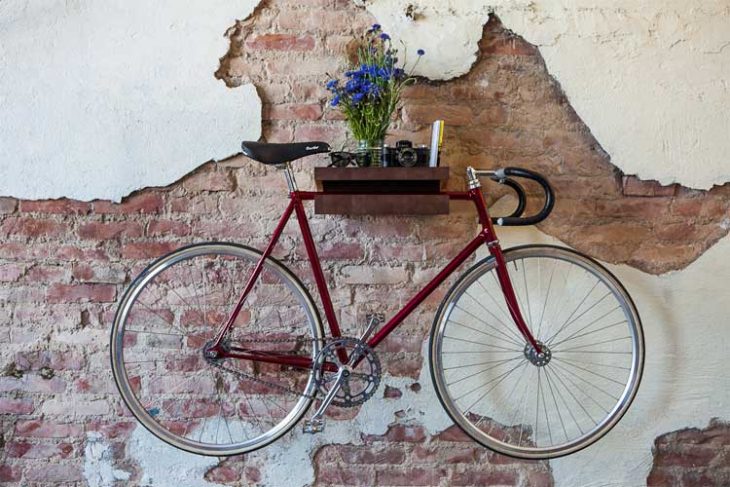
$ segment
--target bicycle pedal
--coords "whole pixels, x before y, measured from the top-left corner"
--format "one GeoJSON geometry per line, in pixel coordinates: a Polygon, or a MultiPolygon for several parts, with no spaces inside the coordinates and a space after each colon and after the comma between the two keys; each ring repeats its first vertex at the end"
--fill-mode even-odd
{"type": "Polygon", "coordinates": [[[314,419],[312,420],[308,420],[304,421],[303,429],[303,433],[311,434],[315,434],[323,432],[325,428],[325,419],[314,419]]]}

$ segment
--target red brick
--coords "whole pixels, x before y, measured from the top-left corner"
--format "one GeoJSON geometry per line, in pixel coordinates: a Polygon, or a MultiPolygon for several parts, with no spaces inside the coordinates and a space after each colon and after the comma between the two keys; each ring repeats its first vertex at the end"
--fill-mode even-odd
{"type": "Polygon", "coordinates": [[[10,237],[16,237],[18,236],[30,238],[47,237],[59,237],[68,233],[68,226],[64,223],[46,219],[38,219],[30,217],[12,217],[5,220],[0,227],[0,234],[10,237]]]}
{"type": "Polygon", "coordinates": [[[0,282],[10,282],[17,281],[19,277],[23,275],[24,270],[24,266],[17,264],[12,263],[10,264],[0,264],[0,282]]]}
{"type": "Polygon", "coordinates": [[[31,414],[35,409],[34,402],[30,399],[20,399],[0,398],[0,414],[31,414]]]}
{"type": "Polygon", "coordinates": [[[20,481],[22,477],[22,473],[20,465],[14,465],[4,464],[0,466],[0,482],[16,482],[20,481]]]}
{"type": "Polygon", "coordinates": [[[171,252],[181,245],[173,242],[136,242],[134,243],[123,244],[121,254],[124,259],[146,259],[159,257],[171,252]]]}
{"type": "Polygon", "coordinates": [[[305,51],[312,50],[315,44],[314,37],[307,35],[301,36],[285,34],[264,34],[249,38],[246,42],[246,48],[254,50],[270,50],[293,51],[305,51]]]}
{"type": "Polygon", "coordinates": [[[32,213],[59,214],[88,214],[92,207],[91,203],[63,198],[54,200],[40,200],[36,201],[28,200],[24,200],[20,201],[19,212],[32,213]]]}
{"type": "Polygon", "coordinates": [[[518,481],[518,474],[514,471],[501,471],[470,470],[463,472],[458,472],[454,474],[451,480],[451,485],[456,486],[494,486],[517,485],[518,481]]]}
{"type": "Polygon", "coordinates": [[[377,470],[377,485],[420,486],[430,486],[439,485],[441,478],[445,477],[445,469],[441,468],[432,468],[428,469],[424,468],[403,467],[399,468],[388,467],[377,470]]]}
{"type": "Polygon", "coordinates": [[[670,197],[675,195],[678,187],[676,184],[666,185],[662,185],[656,181],[652,180],[642,180],[634,176],[624,176],[622,181],[623,183],[623,194],[626,196],[651,197],[657,196],[670,197]]]}
{"type": "Polygon", "coordinates": [[[13,198],[4,197],[0,197],[0,214],[7,214],[15,212],[18,205],[18,201],[13,198]]]}
{"type": "Polygon", "coordinates": [[[103,241],[121,238],[123,237],[128,238],[138,237],[142,236],[142,225],[136,222],[92,222],[79,225],[78,234],[82,239],[97,240],[103,241]]]}
{"type": "Polygon", "coordinates": [[[70,277],[70,270],[67,265],[47,265],[39,264],[31,267],[27,270],[23,281],[32,282],[39,282],[45,284],[56,282],[67,282],[70,277]]]}
{"type": "Polygon", "coordinates": [[[325,465],[318,465],[317,472],[316,483],[324,485],[329,485],[370,486],[376,485],[375,480],[375,474],[372,470],[355,469],[348,465],[334,465],[329,464],[325,465]]]}
{"type": "Polygon", "coordinates": [[[453,425],[448,428],[437,435],[436,437],[438,440],[452,442],[472,442],[473,440],[456,425],[453,425]]]}
{"type": "Polygon", "coordinates": [[[321,104],[283,104],[279,105],[265,105],[263,116],[264,120],[318,120],[322,118],[323,111],[321,104]]]}
{"type": "Polygon", "coordinates": [[[45,460],[63,458],[69,458],[74,453],[74,447],[69,443],[59,443],[55,444],[41,443],[30,443],[26,441],[13,441],[6,445],[7,455],[12,458],[39,459],[45,460]]]}
{"type": "Polygon", "coordinates": [[[72,464],[55,464],[49,463],[40,468],[31,468],[26,471],[26,479],[32,481],[52,483],[71,482],[75,482],[83,480],[82,470],[80,465],[72,464]]]}
{"type": "Polygon", "coordinates": [[[371,441],[377,441],[382,440],[394,442],[401,442],[418,443],[424,441],[426,437],[425,429],[419,425],[395,424],[390,426],[386,434],[382,436],[374,435],[367,435],[366,438],[371,441]]]}
{"type": "Polygon", "coordinates": [[[193,192],[208,191],[231,191],[235,189],[235,180],[229,172],[212,167],[206,167],[205,169],[195,173],[183,181],[183,187],[189,191],[193,192]]]}
{"type": "Polygon", "coordinates": [[[152,237],[161,236],[168,236],[172,235],[177,236],[185,236],[190,235],[191,231],[190,225],[183,222],[171,220],[157,220],[150,222],[147,231],[147,235],[152,237]]]}
{"type": "Polygon", "coordinates": [[[240,480],[241,476],[239,469],[229,466],[223,465],[219,465],[212,468],[207,471],[204,476],[205,480],[212,483],[218,483],[229,484],[234,483],[240,480]]]}
{"type": "Polygon", "coordinates": [[[98,201],[94,202],[93,209],[95,213],[106,214],[134,214],[138,213],[151,214],[159,213],[163,206],[163,199],[159,194],[151,193],[140,193],[124,199],[122,203],[116,203],[109,201],[98,201]]]}
{"type": "Polygon", "coordinates": [[[97,302],[111,302],[115,301],[116,295],[116,287],[112,285],[96,284],[54,284],[47,290],[47,298],[50,303],[74,303],[97,302]]]}
{"type": "Polygon", "coordinates": [[[474,123],[474,117],[469,105],[438,104],[438,105],[431,104],[421,105],[411,104],[404,107],[403,112],[403,117],[405,122],[414,125],[426,125],[430,126],[436,118],[444,120],[446,126],[464,126],[474,123]]]}
{"type": "Polygon", "coordinates": [[[323,451],[328,450],[327,458],[331,461],[340,461],[346,464],[373,464],[377,465],[386,464],[400,464],[404,462],[406,458],[405,452],[400,446],[392,447],[380,447],[374,448],[365,446],[345,445],[324,446],[323,451]]]}

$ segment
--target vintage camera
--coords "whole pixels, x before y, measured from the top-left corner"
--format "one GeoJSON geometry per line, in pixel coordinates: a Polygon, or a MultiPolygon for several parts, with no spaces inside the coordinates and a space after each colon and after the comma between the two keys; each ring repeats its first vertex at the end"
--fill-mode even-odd
{"type": "Polygon", "coordinates": [[[382,167],[427,167],[429,163],[429,156],[430,152],[428,147],[424,145],[413,147],[412,141],[404,140],[397,141],[395,147],[383,146],[382,167]]]}

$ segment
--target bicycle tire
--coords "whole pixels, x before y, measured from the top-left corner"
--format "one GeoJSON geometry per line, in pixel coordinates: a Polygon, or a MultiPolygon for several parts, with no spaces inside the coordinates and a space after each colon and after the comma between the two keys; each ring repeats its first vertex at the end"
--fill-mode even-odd
{"type": "MultiPolygon", "coordinates": [[[[494,257],[487,257],[468,269],[448,291],[436,314],[430,336],[429,363],[432,380],[441,404],[457,426],[478,443],[494,451],[517,458],[537,460],[555,458],[573,453],[589,446],[609,432],[627,411],[635,397],[642,376],[645,352],[642,325],[634,303],[622,284],[603,266],[589,257],[567,248],[544,245],[526,245],[505,250],[504,255],[523,314],[537,340],[547,345],[552,358],[545,364],[528,352],[529,347],[521,336],[497,325],[497,317],[516,330],[516,326],[508,320],[507,308],[500,293],[497,299],[484,297],[486,303],[497,305],[491,310],[480,308],[465,293],[474,286],[489,292],[488,285],[497,290],[497,285],[483,282],[482,277],[496,274],[494,257]],[[564,319],[565,313],[555,311],[542,328],[555,271],[566,263],[569,269],[582,269],[588,275],[597,279],[590,293],[568,293],[573,311],[564,319]],[[617,383],[622,382],[608,375],[607,369],[620,371],[626,378],[618,400],[594,426],[583,431],[588,418],[594,421],[595,405],[588,406],[580,401],[584,397],[605,408],[598,400],[585,391],[579,391],[575,378],[588,389],[588,382],[594,381],[593,388],[603,389],[610,380],[617,383]],[[580,342],[593,333],[614,333],[624,323],[614,324],[615,310],[605,314],[612,319],[608,326],[601,323],[606,303],[601,301],[588,311],[587,298],[577,297],[591,294],[601,283],[620,306],[617,310],[624,316],[631,343],[629,352],[624,342],[628,338],[607,336],[592,344],[580,342]],[[460,398],[455,398],[455,383],[475,383],[477,388],[486,387],[485,397],[477,396],[476,405],[495,390],[491,406],[480,404],[481,414],[459,404],[460,398]],[[546,291],[528,296],[531,287],[526,276],[544,280],[539,267],[535,270],[535,258],[548,261],[545,271],[550,277],[546,291]],[[538,382],[534,412],[536,420],[532,422],[533,410],[527,415],[529,387],[535,381],[528,379],[523,386],[519,382],[531,369],[538,382]],[[518,388],[524,389],[523,398],[514,407],[522,410],[519,422],[514,409],[505,412],[507,404],[498,405],[500,401],[509,402],[518,388]],[[470,316],[459,308],[466,307],[471,303],[472,329],[456,338],[446,334],[463,329],[465,317],[470,316]],[[465,365],[444,355],[457,355],[456,346],[460,357],[491,358],[488,365],[479,361],[465,365]],[[459,376],[449,370],[482,366],[490,370],[474,373],[472,369],[459,376]],[[530,314],[544,300],[539,319],[540,325],[534,326],[537,317],[530,314]],[[550,424],[551,418],[558,436],[564,436],[567,441],[555,442],[550,424]],[[602,363],[576,360],[587,355],[602,358],[602,363]],[[462,340],[450,351],[443,348],[449,340],[462,340]],[[512,385],[502,385],[517,371],[525,367],[519,378],[512,377],[512,385]],[[564,425],[569,414],[575,421],[577,428],[564,425]],[[475,346],[475,332],[480,337],[492,335],[475,346]],[[482,376],[493,369],[497,379],[482,376]],[[541,437],[539,427],[543,416],[545,423],[541,437]],[[586,348],[599,344],[610,349],[586,348]],[[595,320],[586,326],[583,317],[595,320]],[[540,390],[541,380],[546,382],[545,390],[540,390]],[[577,406],[586,408],[585,415],[577,406]],[[580,303],[576,308],[572,306],[576,300],[580,303]],[[571,398],[566,392],[578,395],[571,398]]],[[[578,280],[569,287],[567,270],[564,290],[586,290],[578,280]]],[[[475,396],[461,396],[470,398],[464,404],[472,402],[475,396]]]]}
{"type": "MultiPolygon", "coordinates": [[[[156,437],[179,449],[206,456],[228,456],[251,452],[269,444],[288,432],[303,416],[311,405],[316,389],[313,371],[287,372],[293,377],[285,376],[284,366],[261,365],[258,372],[244,369],[245,364],[240,365],[237,372],[226,372],[235,368],[230,362],[224,370],[208,362],[198,371],[182,370],[178,377],[177,389],[182,383],[185,396],[173,395],[163,387],[169,376],[181,371],[175,367],[191,368],[203,362],[201,340],[212,338],[222,321],[208,327],[208,320],[218,320],[227,314],[210,309],[216,306],[229,311],[235,300],[218,305],[213,303],[218,290],[205,276],[216,271],[218,277],[229,276],[233,281],[232,262],[244,261],[252,266],[260,259],[261,251],[241,245],[221,242],[206,242],[183,247],[154,261],[133,281],[120,301],[111,332],[111,364],[116,385],[124,402],[137,420],[156,437]],[[178,264],[213,256],[220,259],[203,261],[201,275],[205,280],[208,301],[184,300],[184,289],[196,289],[195,283],[185,282],[176,290],[161,276],[158,292],[165,285],[174,292],[163,293],[170,299],[170,310],[148,312],[149,318],[137,318],[148,327],[157,326],[160,320],[151,321],[152,315],[172,316],[169,331],[191,332],[172,339],[173,347],[179,342],[179,356],[173,361],[125,360],[125,344],[135,343],[127,348],[131,358],[144,356],[145,349],[130,351],[142,341],[157,353],[171,334],[156,332],[163,344],[155,343],[152,328],[142,330],[126,326],[132,322],[134,304],[147,289],[151,294],[156,289],[149,284],[178,264]],[[188,382],[197,377],[199,386],[212,385],[205,372],[211,375],[219,407],[215,441],[208,441],[208,416],[212,410],[205,396],[188,382]],[[281,394],[289,386],[293,406],[279,422],[271,408],[275,401],[267,402],[266,395],[281,394]],[[230,426],[244,434],[255,429],[247,423],[257,423],[261,433],[247,439],[235,440],[230,426]],[[128,372],[132,363],[151,363],[132,381],[128,372]],[[222,420],[227,428],[230,442],[218,442],[222,420]],[[233,398],[234,408],[225,407],[220,394],[223,390],[233,398]],[[150,399],[157,399],[157,405],[143,404],[140,396],[146,393],[150,399]],[[191,423],[201,431],[198,440],[193,438],[194,428],[186,438],[191,423]],[[193,416],[181,435],[185,411],[193,416]],[[268,412],[272,427],[264,426],[264,409],[268,412]],[[202,338],[197,333],[201,329],[212,333],[202,338]],[[192,321],[194,325],[183,325],[183,315],[187,322],[192,321]],[[262,379],[267,370],[272,373],[262,379]],[[200,413],[205,418],[201,426],[200,413]]],[[[255,300],[269,292],[280,301],[292,298],[300,307],[301,316],[307,319],[301,331],[306,337],[295,344],[301,354],[314,359],[321,348],[324,336],[320,316],[307,289],[291,271],[274,258],[266,258],[261,276],[249,298],[255,300]],[[277,292],[287,288],[291,296],[277,292]],[[260,295],[255,291],[262,281],[260,295]]],[[[289,307],[267,314],[251,311],[246,326],[255,327],[260,322],[260,329],[246,328],[248,335],[271,348],[284,347],[295,339],[281,338],[293,326],[285,323],[289,307]],[[263,328],[278,319],[280,328],[263,328]]],[[[221,284],[221,297],[236,297],[235,287],[226,295],[221,284]]],[[[195,270],[191,264],[183,275],[192,279],[195,270]]]]}

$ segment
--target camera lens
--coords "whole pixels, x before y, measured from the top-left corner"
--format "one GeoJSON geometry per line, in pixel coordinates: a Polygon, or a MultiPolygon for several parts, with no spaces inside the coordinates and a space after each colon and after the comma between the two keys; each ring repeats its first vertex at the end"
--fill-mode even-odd
{"type": "Polygon", "coordinates": [[[401,148],[398,152],[397,156],[399,164],[404,167],[412,167],[416,164],[418,159],[417,154],[415,150],[411,148],[401,148]]]}

